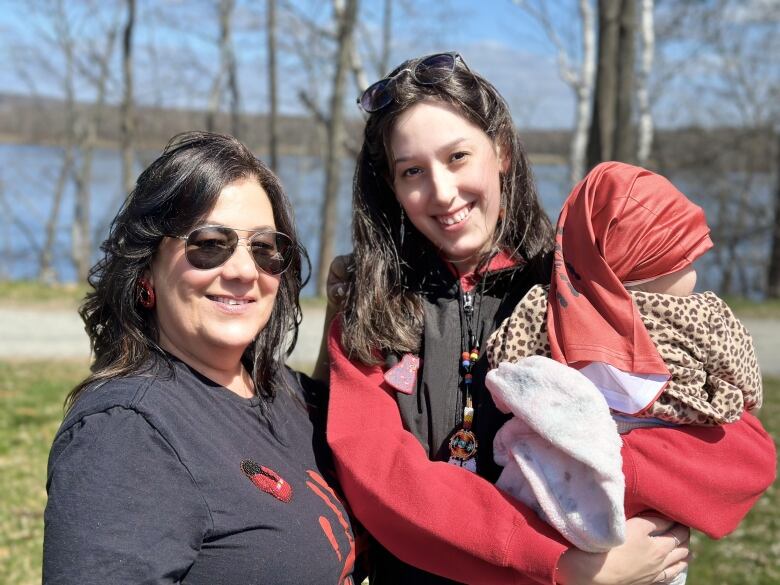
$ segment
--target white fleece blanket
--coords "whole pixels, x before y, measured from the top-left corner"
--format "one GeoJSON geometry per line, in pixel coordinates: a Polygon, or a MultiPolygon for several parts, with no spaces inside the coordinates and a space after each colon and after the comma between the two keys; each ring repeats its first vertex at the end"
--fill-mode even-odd
{"type": "Polygon", "coordinates": [[[621,440],[603,395],[586,377],[574,369],[543,356],[531,356],[514,363],[502,363],[487,374],[486,383],[498,408],[515,415],[498,432],[494,441],[494,459],[504,469],[496,485],[535,510],[577,548],[590,552],[601,552],[621,544],[625,539],[624,493],[625,483],[622,471],[621,440]]]}

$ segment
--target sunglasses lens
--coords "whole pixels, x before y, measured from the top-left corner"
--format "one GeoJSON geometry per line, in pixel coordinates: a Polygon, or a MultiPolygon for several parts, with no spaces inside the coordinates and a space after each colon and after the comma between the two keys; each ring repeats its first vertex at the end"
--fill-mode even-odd
{"type": "Polygon", "coordinates": [[[292,258],[292,242],[289,237],[284,234],[276,232],[260,232],[253,236],[251,240],[251,251],[255,261],[260,269],[269,274],[274,275],[279,275],[289,268],[292,258]]]}
{"type": "Polygon", "coordinates": [[[455,64],[456,56],[452,54],[437,54],[424,59],[417,64],[414,69],[414,76],[419,83],[430,85],[438,83],[450,77],[454,70],[455,64]]]}
{"type": "Polygon", "coordinates": [[[389,90],[388,86],[391,80],[389,79],[383,79],[368,87],[361,96],[360,100],[360,104],[363,110],[369,113],[372,113],[381,109],[388,105],[392,100],[392,96],[389,90]]]}
{"type": "Polygon", "coordinates": [[[187,237],[185,251],[188,262],[196,269],[209,269],[214,268],[226,262],[237,248],[238,236],[234,230],[227,228],[206,226],[195,230],[187,237]]]}

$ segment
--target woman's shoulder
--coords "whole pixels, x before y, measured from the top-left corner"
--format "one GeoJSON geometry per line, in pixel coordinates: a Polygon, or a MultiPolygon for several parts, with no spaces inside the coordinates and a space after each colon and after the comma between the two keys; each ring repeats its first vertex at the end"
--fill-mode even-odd
{"type": "Polygon", "coordinates": [[[175,375],[172,370],[164,371],[159,368],[146,367],[137,373],[114,377],[96,381],[85,388],[67,413],[60,428],[60,433],[81,421],[86,417],[111,410],[121,409],[143,415],[147,411],[155,410],[155,406],[150,406],[150,402],[156,401],[165,394],[162,390],[165,386],[175,375]]]}

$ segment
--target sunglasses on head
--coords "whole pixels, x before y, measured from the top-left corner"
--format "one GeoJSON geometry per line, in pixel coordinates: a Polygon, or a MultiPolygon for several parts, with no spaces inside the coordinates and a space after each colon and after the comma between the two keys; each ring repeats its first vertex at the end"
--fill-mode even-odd
{"type": "Polygon", "coordinates": [[[438,53],[421,58],[413,67],[402,69],[394,75],[381,79],[368,87],[356,101],[366,113],[373,113],[385,107],[393,101],[392,89],[396,79],[407,71],[415,81],[422,85],[433,85],[449,79],[453,74],[458,58],[469,69],[458,52],[448,52],[446,53],[438,53]]]}
{"type": "Polygon", "coordinates": [[[184,236],[168,236],[185,241],[185,257],[193,268],[204,270],[215,268],[222,265],[229,260],[236,250],[240,242],[245,242],[258,268],[269,275],[280,275],[288,269],[293,260],[293,243],[289,236],[273,230],[243,230],[217,225],[206,225],[194,229],[184,236]],[[239,237],[238,231],[251,233],[250,237],[239,237]]]}

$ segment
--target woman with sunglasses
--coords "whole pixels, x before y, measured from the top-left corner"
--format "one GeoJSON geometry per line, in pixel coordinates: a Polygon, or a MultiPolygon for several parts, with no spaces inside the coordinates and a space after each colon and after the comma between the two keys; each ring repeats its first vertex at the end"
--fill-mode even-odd
{"type": "MultiPolygon", "coordinates": [[[[340,483],[355,516],[377,540],[372,583],[436,584],[457,582],[474,583],[645,584],[674,578],[687,564],[689,530],[662,519],[638,517],[628,521],[627,543],[601,555],[575,550],[528,509],[493,487],[501,469],[493,462],[493,438],[506,419],[497,409],[483,384],[487,367],[483,344],[533,285],[550,281],[553,232],[539,204],[528,163],[504,100],[490,83],[467,67],[458,54],[444,53],[407,61],[365,91],[358,102],[368,116],[353,185],[353,263],[344,283],[338,282],[338,263],[334,263],[334,288],[343,311],[331,327],[328,342],[331,369],[327,432],[340,483]]],[[[719,430],[716,447],[704,430],[638,429],[625,436],[623,452],[627,490],[646,502],[687,507],[704,493],[709,507],[692,508],[691,514],[743,514],[773,479],[771,439],[750,414],[719,430]],[[665,449],[674,449],[685,469],[669,470],[665,449]],[[733,473],[711,473],[728,467],[733,473]]]]}
{"type": "Polygon", "coordinates": [[[217,583],[318,583],[332,585],[352,584],[354,541],[346,512],[322,475],[328,463],[316,386],[285,368],[284,360],[294,342],[299,322],[302,252],[298,244],[289,203],[276,177],[241,143],[229,136],[197,132],[178,135],[143,173],[113,222],[100,259],[90,273],[91,291],[81,309],[95,357],[91,375],[69,394],[67,415],[54,440],[49,459],[42,582],[55,584],[160,583],[212,584],[217,583]]]}

